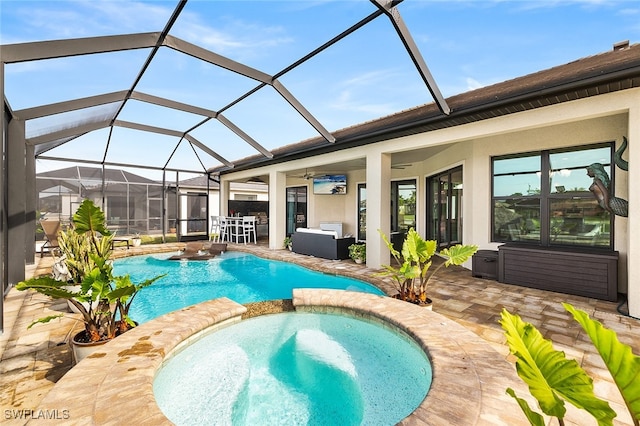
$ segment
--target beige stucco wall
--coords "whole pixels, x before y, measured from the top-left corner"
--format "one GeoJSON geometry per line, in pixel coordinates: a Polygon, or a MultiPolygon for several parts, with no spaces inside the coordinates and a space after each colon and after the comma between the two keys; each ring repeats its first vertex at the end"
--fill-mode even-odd
{"type": "MultiPolygon", "coordinates": [[[[496,249],[498,244],[491,242],[491,156],[584,145],[615,140],[619,146],[624,135],[631,141],[626,157],[631,160],[635,140],[640,141],[640,123],[633,125],[632,117],[639,116],[640,89],[633,89],[564,103],[469,124],[396,139],[316,157],[270,166],[262,171],[274,169],[283,171],[335,163],[337,158],[343,160],[359,158],[363,160],[377,156],[424,149],[427,154],[403,170],[391,169],[391,180],[413,178],[417,179],[418,231],[424,235],[425,181],[426,177],[459,165],[463,166],[464,197],[463,206],[463,242],[476,244],[483,249],[496,249]]],[[[310,181],[287,178],[287,186],[307,185],[309,197],[309,226],[317,227],[321,221],[340,221],[344,223],[344,232],[355,234],[357,219],[357,184],[366,181],[366,169],[347,171],[348,187],[346,196],[313,195],[310,181]]],[[[640,253],[640,240],[630,237],[631,219],[615,217],[615,249],[620,253],[619,272],[619,290],[625,292],[629,286],[630,300],[634,299],[634,316],[640,316],[640,279],[627,278],[640,275],[640,265],[637,271],[628,262],[631,253],[640,253]]],[[[615,195],[630,200],[630,215],[636,221],[632,192],[634,187],[631,183],[627,172],[615,169],[615,195]]]]}

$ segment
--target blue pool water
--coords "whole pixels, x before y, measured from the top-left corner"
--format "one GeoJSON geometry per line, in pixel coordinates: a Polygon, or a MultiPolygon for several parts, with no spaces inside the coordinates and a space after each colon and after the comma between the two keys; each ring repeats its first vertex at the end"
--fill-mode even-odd
{"type": "Polygon", "coordinates": [[[238,252],[226,252],[216,258],[205,261],[183,261],[167,260],[172,254],[137,256],[119,259],[114,262],[114,271],[116,275],[130,274],[133,282],[139,282],[165,273],[169,275],[140,291],[132,305],[129,314],[136,322],[143,323],[164,314],[190,305],[221,297],[227,297],[241,304],[270,300],[291,298],[293,288],[320,288],[343,289],[384,295],[381,290],[365,282],[348,278],[320,273],[289,263],[264,259],[250,254],[238,252]]]}
{"type": "Polygon", "coordinates": [[[348,316],[311,313],[283,313],[255,317],[217,331],[191,344],[171,358],[159,371],[154,382],[154,395],[159,407],[168,418],[177,425],[213,424],[235,425],[392,425],[409,415],[423,400],[431,386],[432,376],[431,366],[423,351],[407,337],[376,324],[348,316]]]}

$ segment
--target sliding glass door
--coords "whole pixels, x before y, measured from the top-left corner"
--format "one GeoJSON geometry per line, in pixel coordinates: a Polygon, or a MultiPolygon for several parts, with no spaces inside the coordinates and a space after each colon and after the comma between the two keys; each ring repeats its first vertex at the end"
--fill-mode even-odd
{"type": "Polygon", "coordinates": [[[436,175],[427,178],[427,235],[428,239],[436,239],[441,248],[461,243],[462,239],[462,214],[463,194],[462,167],[458,167],[436,175]]]}
{"type": "Polygon", "coordinates": [[[307,228],[307,188],[305,185],[300,187],[291,187],[286,189],[286,231],[288,237],[295,232],[296,228],[307,228]]]}

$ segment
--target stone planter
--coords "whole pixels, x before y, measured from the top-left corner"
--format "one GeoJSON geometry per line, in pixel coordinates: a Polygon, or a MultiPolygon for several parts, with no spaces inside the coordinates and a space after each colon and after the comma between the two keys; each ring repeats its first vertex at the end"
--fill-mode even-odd
{"type": "Polygon", "coordinates": [[[106,340],[95,342],[85,343],[77,342],[75,339],[86,331],[83,330],[73,336],[71,340],[70,344],[72,348],[72,352],[74,364],[77,364],[84,359],[90,355],[98,349],[110,341],[111,340],[106,340]]]}

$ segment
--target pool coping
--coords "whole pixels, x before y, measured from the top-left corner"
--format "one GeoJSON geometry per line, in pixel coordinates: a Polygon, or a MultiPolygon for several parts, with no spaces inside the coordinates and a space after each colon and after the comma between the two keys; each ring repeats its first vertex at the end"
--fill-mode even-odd
{"type": "MultiPolygon", "coordinates": [[[[439,314],[389,297],[341,290],[311,289],[295,289],[293,293],[293,306],[299,311],[349,314],[357,318],[389,324],[390,329],[396,327],[409,335],[424,349],[432,364],[433,382],[427,396],[416,410],[399,424],[410,425],[510,425],[525,424],[521,413],[503,409],[507,403],[513,404],[513,399],[505,394],[506,387],[513,387],[519,395],[527,394],[512,366],[491,346],[469,330],[439,314]]],[[[158,370],[169,357],[183,346],[215,330],[241,321],[247,308],[227,298],[219,298],[182,309],[152,320],[135,328],[113,340],[79,363],[60,379],[41,403],[37,410],[47,410],[64,407],[69,419],[57,419],[56,424],[90,424],[111,425],[130,424],[172,425],[157,406],[153,392],[153,382],[158,370]]],[[[29,424],[41,424],[41,420],[33,419],[29,424]]]]}

